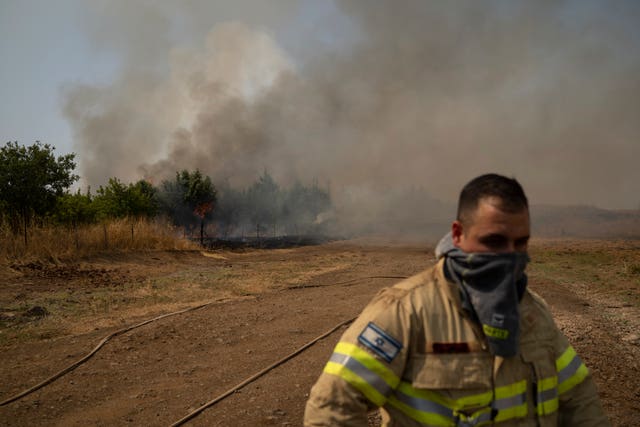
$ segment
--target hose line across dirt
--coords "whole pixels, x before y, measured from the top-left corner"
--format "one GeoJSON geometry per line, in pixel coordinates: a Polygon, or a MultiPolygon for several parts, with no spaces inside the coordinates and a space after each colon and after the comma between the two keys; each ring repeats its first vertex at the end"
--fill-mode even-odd
{"type": "Polygon", "coordinates": [[[0,406],[4,406],[32,393],[49,384],[78,367],[89,359],[112,338],[127,332],[131,330],[161,319],[175,315],[203,308],[214,303],[219,302],[224,300],[215,300],[210,302],[178,311],[164,314],[156,317],[116,331],[103,338],[93,350],[82,358],[38,384],[20,393],[1,402],[0,401],[0,406]]]}
{"type": "Polygon", "coordinates": [[[340,328],[353,322],[357,318],[355,317],[339,323],[331,329],[307,343],[293,352],[264,369],[243,381],[227,391],[193,411],[181,419],[172,424],[171,427],[174,427],[182,425],[199,414],[206,409],[224,399],[272,370],[296,356],[322,339],[328,336],[340,328]]]}
{"type": "Polygon", "coordinates": [[[292,286],[285,289],[288,290],[293,290],[310,288],[314,288],[334,286],[350,286],[355,284],[360,281],[364,280],[373,279],[407,279],[407,276],[369,276],[367,277],[362,277],[351,279],[345,281],[333,283],[326,285],[302,285],[292,286]]]}
{"type": "MultiPolygon", "coordinates": [[[[101,349],[110,339],[147,324],[164,318],[200,309],[216,303],[224,301],[226,299],[218,299],[202,304],[174,312],[164,314],[118,330],[104,337],[93,350],[83,357],[65,368],[36,385],[13,396],[1,402],[0,406],[4,406],[28,395],[53,382],[76,368],[87,361],[101,349]]],[[[329,335],[341,327],[352,322],[356,319],[354,318],[341,322],[330,330],[306,344],[294,352],[249,378],[228,391],[202,406],[175,423],[171,426],[177,426],[183,424],[188,420],[194,417],[207,408],[213,405],[283,363],[294,357],[323,338],[329,335]]],[[[402,279],[406,276],[369,276],[349,280],[344,282],[335,283],[332,285],[346,285],[354,283],[358,281],[370,279],[402,279]]],[[[294,289],[320,286],[318,285],[292,287],[287,289],[294,289]]]]}

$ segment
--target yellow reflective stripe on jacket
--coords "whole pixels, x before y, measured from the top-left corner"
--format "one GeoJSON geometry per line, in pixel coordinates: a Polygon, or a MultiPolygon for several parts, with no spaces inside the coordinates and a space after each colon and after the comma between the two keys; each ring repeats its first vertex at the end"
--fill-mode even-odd
{"type": "Polygon", "coordinates": [[[555,376],[540,380],[537,385],[537,412],[539,416],[550,414],[558,410],[559,405],[557,384],[558,386],[558,378],[555,376]]]}
{"type": "Polygon", "coordinates": [[[450,399],[435,391],[427,389],[420,389],[414,388],[410,383],[402,381],[397,389],[400,392],[414,398],[436,403],[437,404],[448,408],[452,410],[466,407],[477,406],[488,406],[491,402],[492,395],[491,391],[473,395],[466,396],[458,399],[450,399]]]}
{"type": "Polygon", "coordinates": [[[527,414],[527,404],[526,399],[527,383],[526,379],[513,384],[499,387],[495,389],[495,400],[492,406],[499,411],[498,412],[495,421],[497,422],[515,418],[525,417],[527,414]]]}
{"type": "Polygon", "coordinates": [[[438,426],[454,426],[454,422],[453,401],[432,390],[413,388],[409,382],[401,382],[393,394],[389,399],[389,404],[407,415],[417,421],[431,425],[438,426]]]}
{"type": "Polygon", "coordinates": [[[388,400],[389,405],[397,409],[411,418],[421,423],[441,427],[446,427],[455,426],[455,421],[453,413],[450,409],[433,402],[426,401],[422,402],[412,397],[405,394],[396,392],[395,394],[390,396],[388,400]]]}
{"type": "Polygon", "coordinates": [[[576,352],[570,345],[565,352],[556,360],[556,369],[558,373],[558,392],[560,395],[568,391],[578,384],[580,384],[588,375],[588,370],[576,352]]]}
{"type": "Polygon", "coordinates": [[[365,395],[370,401],[379,406],[383,406],[392,390],[396,387],[400,380],[388,367],[369,353],[355,345],[341,341],[336,347],[329,361],[325,367],[324,372],[341,378],[365,395]]]}
{"type": "Polygon", "coordinates": [[[502,421],[527,416],[526,390],[527,384],[526,379],[513,384],[499,387],[495,389],[495,394],[490,391],[457,399],[450,399],[432,390],[417,389],[407,382],[401,382],[393,395],[389,397],[389,404],[417,421],[436,426],[453,426],[457,421],[461,425],[481,425],[492,420],[492,409],[498,410],[493,421],[502,421]],[[463,408],[485,406],[468,417],[460,412],[463,408]]]}

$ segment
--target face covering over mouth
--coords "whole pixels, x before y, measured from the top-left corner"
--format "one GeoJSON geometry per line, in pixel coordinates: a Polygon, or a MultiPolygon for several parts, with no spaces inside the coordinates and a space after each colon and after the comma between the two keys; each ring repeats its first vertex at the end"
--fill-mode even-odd
{"type": "Polygon", "coordinates": [[[476,316],[488,341],[490,353],[504,357],[512,357],[517,354],[520,331],[519,324],[519,303],[526,289],[527,281],[525,270],[529,258],[527,253],[466,253],[453,245],[450,233],[441,240],[436,249],[436,257],[445,257],[445,275],[459,285],[463,308],[476,316]]]}

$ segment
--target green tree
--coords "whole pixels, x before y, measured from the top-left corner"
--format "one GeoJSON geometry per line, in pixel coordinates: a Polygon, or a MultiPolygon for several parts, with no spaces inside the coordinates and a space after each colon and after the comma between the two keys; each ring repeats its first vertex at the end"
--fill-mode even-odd
{"type": "Polygon", "coordinates": [[[137,218],[154,216],[157,212],[157,207],[156,192],[152,185],[146,181],[142,180],[134,184],[130,184],[126,185],[117,178],[110,178],[107,186],[103,187],[101,185],[97,191],[97,195],[94,200],[98,217],[102,219],[107,218],[117,218],[132,217],[137,218]]]}
{"type": "Polygon", "coordinates": [[[130,201],[129,205],[130,215],[138,218],[143,217],[154,217],[158,212],[157,190],[152,184],[145,180],[140,180],[134,184],[130,185],[128,189],[130,201]]]}
{"type": "Polygon", "coordinates": [[[78,189],[76,193],[67,193],[57,198],[57,203],[54,211],[52,217],[56,222],[74,227],[80,224],[87,224],[96,221],[96,209],[94,205],[89,191],[85,195],[78,189]]]}
{"type": "Polygon", "coordinates": [[[217,198],[217,191],[209,176],[203,176],[199,170],[192,171],[183,170],[176,173],[175,181],[166,180],[162,182],[158,197],[163,211],[171,217],[175,224],[184,226],[191,231],[195,226],[200,225],[200,238],[203,242],[205,223],[213,218],[213,211],[217,198]]]}
{"type": "Polygon", "coordinates": [[[119,179],[114,177],[109,179],[108,183],[105,187],[101,186],[98,188],[94,203],[96,207],[97,214],[99,219],[114,218],[122,218],[128,215],[129,209],[129,203],[127,191],[127,186],[120,181],[119,179]]]}
{"type": "Polygon", "coordinates": [[[78,226],[82,224],[87,224],[95,222],[96,218],[96,207],[92,200],[89,189],[85,195],[78,189],[76,193],[66,193],[58,197],[55,209],[51,217],[56,223],[63,224],[71,229],[74,234],[76,248],[79,249],[80,245],[78,226]]]}
{"type": "Polygon", "coordinates": [[[65,192],[79,177],[72,173],[75,168],[75,153],[54,157],[55,148],[47,144],[42,144],[37,140],[32,146],[22,146],[15,142],[7,142],[4,147],[0,148],[0,207],[3,211],[3,215],[9,218],[15,233],[23,226],[25,245],[27,244],[27,229],[33,216],[43,217],[54,209],[57,197],[62,196],[65,192]]]}

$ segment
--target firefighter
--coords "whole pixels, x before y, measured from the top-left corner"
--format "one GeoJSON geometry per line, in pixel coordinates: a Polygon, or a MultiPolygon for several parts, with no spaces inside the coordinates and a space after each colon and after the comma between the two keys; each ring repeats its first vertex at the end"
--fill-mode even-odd
{"type": "Polygon", "coordinates": [[[367,412],[379,406],[384,426],[473,426],[477,425],[522,426],[609,426],[588,369],[555,324],[545,302],[528,288],[525,268],[529,260],[527,249],[530,231],[528,200],[517,180],[494,174],[486,174],[473,179],[461,190],[456,221],[436,249],[437,264],[431,268],[380,292],[342,336],[310,394],[305,411],[304,426],[367,426],[367,412]]]}

